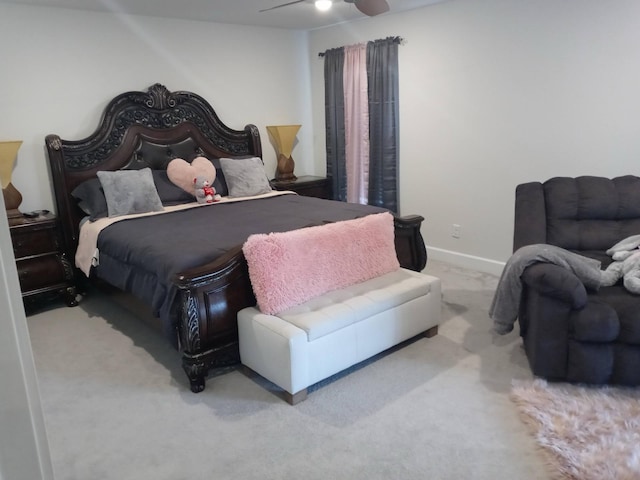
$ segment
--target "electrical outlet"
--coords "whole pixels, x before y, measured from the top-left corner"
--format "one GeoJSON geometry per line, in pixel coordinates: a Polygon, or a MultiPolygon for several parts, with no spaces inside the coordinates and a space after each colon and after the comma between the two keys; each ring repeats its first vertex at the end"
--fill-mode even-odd
{"type": "Polygon", "coordinates": [[[451,236],[454,238],[460,238],[461,234],[461,225],[457,224],[452,224],[451,236]]]}

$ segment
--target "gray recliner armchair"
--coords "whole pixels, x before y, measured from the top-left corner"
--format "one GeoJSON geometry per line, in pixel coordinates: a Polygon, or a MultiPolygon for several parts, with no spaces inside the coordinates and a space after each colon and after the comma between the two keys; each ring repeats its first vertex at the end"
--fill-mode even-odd
{"type": "MultiPolygon", "coordinates": [[[[628,292],[620,282],[611,287],[602,287],[596,291],[589,291],[572,272],[550,263],[536,263],[526,268],[521,278],[523,288],[518,319],[528,361],[534,374],[545,379],[594,384],[640,385],[640,296],[628,292]]],[[[640,233],[640,177],[626,176],[611,179],[600,177],[584,176],[575,178],[555,177],[543,183],[533,182],[518,185],[516,189],[515,210],[514,251],[525,245],[540,244],[551,244],[601,261],[603,269],[612,261],[605,251],[624,238],[640,233]]]]}

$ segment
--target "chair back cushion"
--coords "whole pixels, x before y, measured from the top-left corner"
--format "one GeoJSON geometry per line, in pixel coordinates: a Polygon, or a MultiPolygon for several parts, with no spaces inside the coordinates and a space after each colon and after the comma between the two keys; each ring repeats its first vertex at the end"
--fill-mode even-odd
{"type": "Polygon", "coordinates": [[[640,177],[628,175],[609,179],[604,177],[584,176],[574,178],[560,177],[553,178],[543,183],[543,187],[546,215],[546,225],[547,243],[571,250],[583,251],[596,250],[606,250],[622,239],[632,235],[640,234],[640,177]]]}

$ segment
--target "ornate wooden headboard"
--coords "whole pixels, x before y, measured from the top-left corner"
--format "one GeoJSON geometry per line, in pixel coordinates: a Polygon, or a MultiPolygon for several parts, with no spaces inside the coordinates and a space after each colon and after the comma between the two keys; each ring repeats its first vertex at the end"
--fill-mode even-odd
{"type": "Polygon", "coordinates": [[[95,177],[98,170],[137,169],[147,167],[164,170],[170,160],[177,157],[189,160],[200,154],[210,158],[231,157],[262,156],[259,131],[255,125],[247,124],[242,131],[231,129],[221,121],[210,104],[199,95],[185,91],[171,92],[162,84],[154,84],[145,91],[132,91],[118,95],[106,106],[99,124],[94,133],[82,140],[64,140],[54,134],[47,135],[45,141],[50,163],[57,210],[60,219],[63,237],[63,251],[70,259],[74,256],[78,241],[79,223],[84,214],[77,206],[71,194],[74,188],[84,181],[95,177]]]}

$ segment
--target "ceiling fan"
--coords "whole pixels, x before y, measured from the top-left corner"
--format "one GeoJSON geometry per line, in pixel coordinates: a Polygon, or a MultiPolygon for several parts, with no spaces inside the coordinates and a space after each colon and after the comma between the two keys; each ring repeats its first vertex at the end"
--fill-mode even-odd
{"type": "MultiPolygon", "coordinates": [[[[389,11],[389,6],[386,0],[343,0],[347,3],[354,4],[359,11],[368,16],[373,16],[389,11]]],[[[294,0],[276,6],[261,10],[258,12],[264,12],[300,3],[306,2],[308,0],[294,0]]],[[[330,8],[332,1],[326,1],[322,2],[328,5],[325,9],[330,8]]],[[[319,8],[321,6],[315,5],[319,8]]]]}

